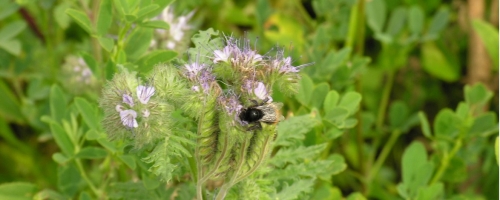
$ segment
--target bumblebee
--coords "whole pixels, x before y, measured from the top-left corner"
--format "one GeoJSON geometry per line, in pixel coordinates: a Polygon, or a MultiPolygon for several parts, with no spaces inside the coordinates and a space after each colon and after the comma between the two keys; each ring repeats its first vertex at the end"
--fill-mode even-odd
{"type": "Polygon", "coordinates": [[[275,124],[282,120],[285,118],[281,115],[280,110],[283,105],[282,103],[266,103],[265,101],[259,104],[254,100],[251,101],[255,104],[246,108],[243,108],[239,115],[240,120],[249,124],[250,125],[248,129],[249,131],[254,130],[262,130],[261,122],[269,124],[275,124]]]}

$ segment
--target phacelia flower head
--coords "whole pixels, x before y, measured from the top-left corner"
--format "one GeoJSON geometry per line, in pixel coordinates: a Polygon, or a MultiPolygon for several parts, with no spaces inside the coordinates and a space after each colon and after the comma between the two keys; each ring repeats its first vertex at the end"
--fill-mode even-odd
{"type": "Polygon", "coordinates": [[[107,84],[103,90],[103,96],[99,105],[103,108],[105,114],[103,122],[103,126],[111,139],[127,138],[132,139],[136,147],[141,146],[163,135],[166,131],[164,125],[168,124],[167,116],[164,115],[171,109],[168,104],[161,103],[158,98],[155,98],[155,88],[151,83],[146,84],[142,83],[131,73],[123,72],[118,74],[107,84]]]}
{"type": "Polygon", "coordinates": [[[225,46],[220,49],[215,49],[213,52],[213,62],[216,63],[223,62],[228,63],[232,66],[238,69],[247,70],[251,68],[255,65],[259,65],[259,62],[263,61],[263,56],[257,53],[257,51],[251,48],[249,40],[245,38],[241,40],[236,39],[232,37],[226,37],[225,42],[225,46]]]}

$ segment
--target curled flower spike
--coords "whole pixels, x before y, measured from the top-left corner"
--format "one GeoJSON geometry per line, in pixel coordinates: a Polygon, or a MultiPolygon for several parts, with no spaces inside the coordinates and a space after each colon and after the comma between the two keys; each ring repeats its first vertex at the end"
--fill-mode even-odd
{"type": "Polygon", "coordinates": [[[145,86],[139,85],[141,86],[138,86],[136,90],[137,90],[137,95],[139,99],[139,101],[143,104],[147,104],[150,98],[150,97],[154,95],[155,91],[154,87],[150,86],[145,86]]]}
{"type": "Polygon", "coordinates": [[[123,110],[121,111],[120,112],[120,117],[123,125],[129,128],[137,128],[138,126],[138,124],[136,120],[137,114],[134,110],[123,110]]]}

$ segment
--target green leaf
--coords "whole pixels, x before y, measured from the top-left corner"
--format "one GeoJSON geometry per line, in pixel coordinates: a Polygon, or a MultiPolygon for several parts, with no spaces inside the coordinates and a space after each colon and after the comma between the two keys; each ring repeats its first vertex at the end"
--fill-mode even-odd
{"type": "Polygon", "coordinates": [[[156,4],[152,4],[148,5],[142,8],[138,11],[136,15],[139,20],[143,18],[141,17],[146,17],[146,16],[154,11],[156,11],[159,7],[160,9],[160,6],[156,4]]]}
{"type": "Polygon", "coordinates": [[[297,199],[301,193],[307,193],[311,191],[315,182],[315,179],[301,179],[289,185],[285,183],[285,185],[282,190],[277,193],[275,199],[281,199],[286,200],[297,199]]]}
{"type": "Polygon", "coordinates": [[[153,21],[149,21],[139,24],[144,27],[151,28],[161,29],[168,30],[170,28],[169,24],[164,21],[159,20],[155,20],[153,21]]]}
{"type": "Polygon", "coordinates": [[[8,2],[4,1],[4,3],[0,9],[0,20],[1,20],[11,15],[16,12],[17,12],[20,7],[17,2],[11,1],[13,2],[8,2]]]}
{"type": "Polygon", "coordinates": [[[340,107],[336,107],[329,112],[325,114],[324,119],[336,126],[338,127],[336,128],[344,128],[344,125],[345,121],[350,114],[348,110],[344,108],[340,107]]]}
{"type": "Polygon", "coordinates": [[[346,199],[347,200],[366,200],[366,198],[359,192],[353,192],[355,193],[351,193],[346,199]]]}
{"type": "Polygon", "coordinates": [[[123,0],[113,0],[113,2],[115,6],[115,7],[120,15],[120,16],[125,17],[125,15],[129,14],[130,13],[129,6],[128,7],[127,1],[123,0]]]}
{"type": "Polygon", "coordinates": [[[154,68],[154,66],[161,64],[166,63],[173,59],[178,55],[175,51],[167,50],[156,50],[154,51],[149,53],[138,61],[139,65],[139,67],[138,71],[144,73],[146,73],[150,71],[154,68]]]}
{"type": "Polygon", "coordinates": [[[388,22],[387,31],[386,29],[386,34],[390,35],[392,38],[396,37],[401,31],[404,26],[406,21],[407,11],[406,9],[402,7],[398,7],[392,11],[391,16],[388,22]]]}
{"type": "Polygon", "coordinates": [[[374,32],[382,32],[386,19],[386,8],[385,1],[383,0],[373,0],[366,3],[366,19],[369,26],[374,32]]]}
{"type": "Polygon", "coordinates": [[[344,131],[336,127],[333,127],[329,129],[329,130],[324,133],[327,139],[329,140],[333,140],[341,136],[344,132],[344,131]]]}
{"type": "Polygon", "coordinates": [[[422,132],[423,132],[424,136],[430,139],[432,139],[433,138],[432,133],[431,131],[429,122],[424,112],[420,111],[418,114],[420,120],[422,132]]]}
{"type": "Polygon", "coordinates": [[[0,184],[0,199],[7,200],[29,200],[33,199],[34,194],[37,192],[37,186],[31,183],[21,182],[13,182],[9,183],[6,183],[0,184]]]}
{"type": "Polygon", "coordinates": [[[460,183],[466,180],[468,176],[467,167],[464,160],[455,156],[450,159],[449,164],[441,179],[444,181],[452,183],[460,183]]]}
{"type": "Polygon", "coordinates": [[[317,125],[319,124],[319,120],[315,119],[312,115],[304,115],[300,116],[297,116],[286,119],[288,120],[283,121],[278,124],[277,133],[278,133],[275,141],[274,142],[274,146],[290,146],[296,142],[303,140],[305,138],[305,134],[311,130],[317,125]]]}
{"type": "Polygon", "coordinates": [[[52,134],[57,144],[62,151],[67,157],[71,157],[74,155],[74,151],[75,149],[74,145],[70,139],[69,135],[66,132],[59,124],[54,123],[50,123],[49,125],[52,132],[52,134]]]}
{"type": "Polygon", "coordinates": [[[341,99],[338,105],[338,106],[346,109],[349,113],[349,115],[356,113],[359,108],[359,105],[361,101],[361,94],[351,91],[344,94],[344,95],[341,99]]]}
{"type": "Polygon", "coordinates": [[[418,196],[414,199],[419,200],[440,199],[444,199],[444,185],[441,183],[436,183],[421,189],[418,193],[418,196]]]}
{"type": "Polygon", "coordinates": [[[472,86],[468,85],[465,86],[464,91],[465,100],[469,106],[474,107],[481,107],[485,105],[493,96],[493,93],[487,89],[484,85],[480,83],[476,83],[476,84],[472,86]]]}
{"type": "Polygon", "coordinates": [[[476,19],[472,20],[472,25],[475,31],[476,31],[484,45],[490,57],[494,63],[494,67],[498,70],[499,60],[499,49],[498,45],[499,41],[498,35],[499,35],[498,29],[496,28],[492,25],[480,19],[476,19]]]}
{"type": "Polygon", "coordinates": [[[108,38],[104,37],[99,37],[98,40],[99,43],[106,51],[111,52],[114,46],[114,43],[113,39],[108,38]]]}
{"type": "Polygon", "coordinates": [[[130,169],[134,170],[136,169],[136,165],[135,158],[133,156],[129,155],[119,155],[118,158],[127,165],[130,169]]]}
{"type": "Polygon", "coordinates": [[[70,8],[66,10],[66,13],[72,17],[82,28],[90,34],[92,34],[92,29],[91,22],[87,15],[83,12],[75,9],[70,8]]]}
{"type": "Polygon", "coordinates": [[[337,106],[339,99],[339,95],[337,91],[333,90],[331,91],[329,91],[325,98],[323,108],[324,112],[327,113],[331,111],[331,110],[337,106]]]}
{"type": "Polygon", "coordinates": [[[70,3],[66,2],[62,2],[55,7],[54,11],[53,16],[56,22],[62,29],[67,29],[69,26],[71,21],[70,17],[64,12],[69,8],[70,8],[70,3]]]}
{"type": "Polygon", "coordinates": [[[81,114],[83,119],[88,126],[92,129],[99,130],[101,130],[100,123],[99,124],[100,119],[97,116],[96,109],[97,111],[96,107],[91,105],[88,101],[83,98],[79,97],[76,97],[74,102],[80,113],[81,114]]]}
{"type": "Polygon", "coordinates": [[[434,132],[436,136],[436,137],[451,140],[458,136],[460,128],[462,122],[458,116],[451,110],[447,108],[442,110],[441,110],[436,117],[434,123],[434,132]]]}
{"type": "Polygon", "coordinates": [[[269,160],[269,164],[279,167],[281,167],[288,163],[294,164],[299,163],[310,160],[318,156],[326,147],[326,143],[322,144],[305,147],[306,146],[300,146],[297,148],[282,148],[269,160]]]}
{"type": "Polygon", "coordinates": [[[306,75],[302,75],[300,82],[300,87],[299,91],[295,96],[299,102],[303,105],[309,105],[309,102],[311,98],[312,93],[314,88],[314,84],[311,78],[310,78],[306,75]]]}
{"type": "Polygon", "coordinates": [[[324,101],[325,97],[330,89],[330,87],[327,83],[323,82],[316,86],[312,94],[312,96],[309,105],[310,108],[314,108],[321,109],[324,101]]]}
{"type": "Polygon", "coordinates": [[[15,21],[13,22],[12,22],[3,27],[0,31],[0,42],[8,41],[9,40],[13,38],[26,28],[26,23],[23,21],[15,21]]]}
{"type": "Polygon", "coordinates": [[[89,130],[86,134],[85,132],[85,135],[87,140],[94,140],[105,137],[105,134],[94,129],[89,130]]]}
{"type": "Polygon", "coordinates": [[[77,168],[72,164],[68,165],[58,166],[58,187],[60,191],[69,196],[71,196],[75,195],[79,188],[81,177],[79,172],[77,168]]]}
{"type": "Polygon", "coordinates": [[[398,185],[398,190],[399,194],[406,198],[414,198],[417,194],[420,188],[425,187],[433,174],[434,168],[434,163],[427,161],[427,154],[425,148],[423,144],[419,142],[414,142],[404,151],[402,161],[402,174],[403,184],[398,185]]]}
{"type": "Polygon", "coordinates": [[[75,156],[76,158],[89,159],[98,159],[103,158],[107,156],[107,152],[103,149],[98,147],[85,147],[79,151],[75,156]]]}
{"type": "Polygon", "coordinates": [[[422,64],[425,71],[434,76],[445,81],[449,82],[453,82],[458,80],[460,76],[460,72],[458,67],[454,66],[445,56],[437,46],[434,43],[428,42],[422,45],[421,53],[422,59],[422,64]]]}
{"type": "Polygon", "coordinates": [[[495,154],[497,162],[497,166],[499,163],[499,137],[497,136],[495,141],[495,145],[494,150],[495,148],[495,154]]]}
{"type": "Polygon", "coordinates": [[[473,123],[470,129],[469,130],[468,135],[471,137],[476,137],[478,136],[487,137],[492,134],[498,132],[498,121],[495,113],[493,112],[487,112],[475,118],[473,123]]]}
{"type": "Polygon", "coordinates": [[[392,129],[397,129],[402,130],[402,127],[408,119],[409,115],[410,115],[408,106],[407,106],[405,102],[401,101],[396,101],[391,104],[391,106],[389,110],[389,121],[392,129]]]}
{"type": "Polygon", "coordinates": [[[153,29],[143,28],[136,28],[131,34],[128,39],[126,43],[125,50],[128,59],[134,61],[143,55],[148,49],[150,45],[150,43],[153,37],[153,29]]]}
{"type": "Polygon", "coordinates": [[[439,34],[446,26],[448,22],[449,18],[449,13],[448,9],[444,8],[441,8],[433,17],[431,20],[430,27],[429,25],[428,31],[425,37],[426,37],[426,40],[432,40],[437,38],[439,34]]]}
{"type": "Polygon", "coordinates": [[[64,117],[66,113],[67,109],[67,104],[66,95],[62,90],[57,84],[53,84],[50,90],[50,100],[49,98],[50,106],[50,110],[51,116],[55,121],[60,122],[64,117]]]}
{"type": "Polygon", "coordinates": [[[111,0],[101,0],[100,3],[99,10],[97,18],[97,25],[96,23],[97,34],[101,36],[105,35],[110,27],[112,23],[112,4],[111,0]]]}
{"type": "Polygon", "coordinates": [[[65,155],[58,152],[59,153],[55,153],[52,155],[52,159],[56,162],[61,165],[65,164],[66,162],[70,160],[71,159],[65,156],[65,155]]]}
{"type": "Polygon", "coordinates": [[[86,52],[80,52],[80,55],[83,59],[89,68],[91,69],[92,73],[98,76],[100,73],[99,69],[98,71],[98,66],[97,62],[93,57],[93,56],[86,52]]]}
{"type": "Polygon", "coordinates": [[[417,35],[421,34],[423,29],[424,21],[425,18],[423,10],[419,7],[421,6],[413,5],[410,9],[408,13],[408,22],[409,28],[412,34],[417,35]]]}
{"type": "Polygon", "coordinates": [[[20,55],[21,51],[21,45],[20,41],[13,39],[14,40],[2,41],[0,43],[0,48],[1,48],[13,55],[18,56],[20,55]]]}
{"type": "Polygon", "coordinates": [[[14,121],[18,123],[22,123],[24,120],[23,116],[20,109],[20,103],[11,90],[4,82],[4,81],[0,79],[0,93],[2,94],[2,98],[0,98],[0,116],[8,121],[14,121]]]}
{"type": "Polygon", "coordinates": [[[89,193],[84,191],[85,192],[80,193],[79,198],[79,200],[92,200],[92,198],[89,193]]]}

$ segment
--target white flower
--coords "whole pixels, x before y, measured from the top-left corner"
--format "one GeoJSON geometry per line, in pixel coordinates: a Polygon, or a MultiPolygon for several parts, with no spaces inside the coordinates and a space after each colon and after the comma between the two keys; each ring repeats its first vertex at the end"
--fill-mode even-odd
{"type": "Polygon", "coordinates": [[[129,128],[137,128],[138,126],[138,124],[136,120],[137,114],[134,110],[123,110],[121,111],[120,112],[120,117],[123,125],[129,128]]]}
{"type": "Polygon", "coordinates": [[[150,86],[145,86],[139,85],[141,86],[138,86],[136,90],[137,90],[137,95],[139,99],[139,101],[143,104],[147,104],[150,98],[150,97],[154,95],[155,91],[154,87],[150,86]]]}
{"type": "Polygon", "coordinates": [[[258,86],[254,89],[254,93],[259,99],[263,100],[267,98],[268,97],[268,93],[266,89],[264,84],[262,82],[258,82],[257,85],[258,86]]]}
{"type": "Polygon", "coordinates": [[[147,110],[144,110],[142,111],[143,117],[147,118],[147,116],[148,118],[150,114],[149,110],[145,109],[147,110]]]}
{"type": "Polygon", "coordinates": [[[115,110],[118,112],[124,111],[123,110],[123,106],[119,104],[115,106],[115,110]]]}
{"type": "Polygon", "coordinates": [[[214,58],[213,62],[216,63],[218,63],[220,61],[227,62],[225,63],[229,62],[229,57],[231,56],[233,49],[231,45],[227,45],[221,50],[215,50],[214,53],[214,58]]]}

